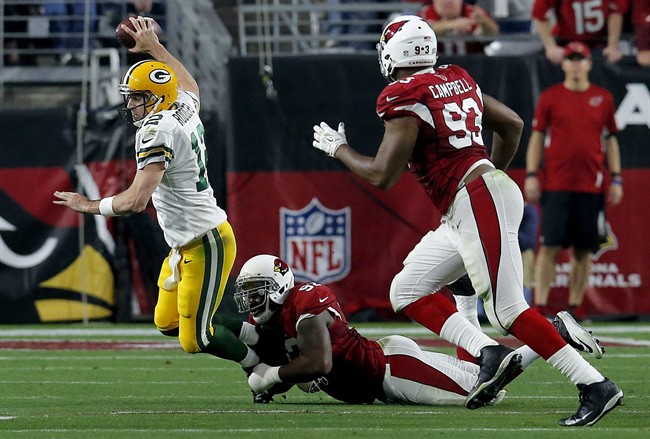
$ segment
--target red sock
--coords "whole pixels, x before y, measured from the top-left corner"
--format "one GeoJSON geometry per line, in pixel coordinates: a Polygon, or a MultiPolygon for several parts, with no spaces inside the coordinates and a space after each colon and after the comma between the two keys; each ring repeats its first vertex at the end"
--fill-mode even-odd
{"type": "Polygon", "coordinates": [[[478,360],[463,348],[457,347],[456,350],[458,359],[474,363],[474,364],[478,364],[478,360]]]}
{"type": "Polygon", "coordinates": [[[449,317],[457,311],[453,303],[446,296],[436,293],[421,298],[405,307],[402,311],[413,320],[424,326],[435,333],[439,335],[442,327],[449,317]]]}
{"type": "Polygon", "coordinates": [[[520,314],[509,328],[509,332],[527,345],[546,360],[567,344],[549,321],[537,312],[531,309],[528,309],[520,314]]]}

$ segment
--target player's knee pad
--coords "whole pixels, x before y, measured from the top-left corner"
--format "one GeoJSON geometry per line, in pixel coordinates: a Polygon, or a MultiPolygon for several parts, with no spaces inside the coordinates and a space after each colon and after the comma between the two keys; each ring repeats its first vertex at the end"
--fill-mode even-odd
{"type": "Polygon", "coordinates": [[[410,282],[404,277],[409,275],[403,270],[394,277],[391,283],[389,296],[392,308],[395,312],[399,312],[412,303],[429,294],[429,292],[425,292],[423,286],[418,282],[410,282]]]}
{"type": "Polygon", "coordinates": [[[189,336],[182,334],[179,337],[179,341],[184,352],[192,354],[193,353],[197,353],[201,351],[197,342],[196,337],[192,336],[189,336]]]}
{"type": "Polygon", "coordinates": [[[411,354],[420,350],[420,349],[416,342],[406,337],[398,335],[390,335],[377,340],[381,347],[385,355],[411,354]]]}
{"type": "Polygon", "coordinates": [[[173,330],[179,328],[179,321],[178,314],[174,308],[174,312],[170,312],[170,310],[160,304],[157,304],[154,311],[154,323],[160,332],[173,330]]]}
{"type": "Polygon", "coordinates": [[[401,311],[407,304],[401,304],[400,301],[399,292],[401,285],[400,279],[401,277],[401,272],[395,275],[391,283],[389,294],[390,303],[394,311],[397,312],[401,311]]]}
{"type": "Polygon", "coordinates": [[[522,299],[514,303],[509,304],[506,306],[494,306],[494,300],[486,300],[484,303],[484,307],[486,315],[492,326],[504,335],[508,333],[510,327],[519,315],[529,308],[528,304],[522,299]]]}

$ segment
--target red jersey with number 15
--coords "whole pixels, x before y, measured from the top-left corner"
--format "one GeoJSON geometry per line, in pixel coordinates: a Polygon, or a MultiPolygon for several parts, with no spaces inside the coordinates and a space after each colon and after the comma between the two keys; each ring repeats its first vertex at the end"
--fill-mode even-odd
{"type": "Polygon", "coordinates": [[[556,24],[553,30],[553,34],[562,40],[569,41],[578,40],[593,45],[605,45],[607,37],[607,29],[609,16],[614,13],[625,14],[629,6],[627,0],[535,0],[531,12],[533,18],[542,21],[548,21],[547,13],[552,9],[556,18],[556,24]]]}
{"type": "Polygon", "coordinates": [[[452,203],[460,183],[472,165],[481,159],[490,160],[482,136],[482,116],[484,108],[481,90],[469,73],[459,66],[451,65],[444,65],[436,68],[430,68],[389,84],[378,97],[376,109],[379,117],[384,120],[402,117],[414,117],[418,120],[419,132],[414,149],[408,163],[410,171],[421,185],[440,212],[444,214],[452,203]]]}

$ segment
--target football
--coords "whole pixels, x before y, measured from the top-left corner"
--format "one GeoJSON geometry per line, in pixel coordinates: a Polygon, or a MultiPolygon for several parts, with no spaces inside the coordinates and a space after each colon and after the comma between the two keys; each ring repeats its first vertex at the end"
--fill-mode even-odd
{"type": "MultiPolygon", "coordinates": [[[[121,45],[129,49],[135,47],[135,40],[125,31],[121,27],[121,25],[124,25],[134,31],[135,31],[135,27],[128,17],[120,22],[117,26],[115,32],[117,40],[119,41],[121,45]]],[[[160,37],[162,33],[161,28],[158,23],[154,21],[153,28],[156,34],[160,37]]]]}

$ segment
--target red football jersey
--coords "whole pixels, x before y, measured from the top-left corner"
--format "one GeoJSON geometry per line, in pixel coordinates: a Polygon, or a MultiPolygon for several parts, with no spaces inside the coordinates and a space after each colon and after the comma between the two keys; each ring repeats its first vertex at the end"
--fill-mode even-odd
{"type": "Polygon", "coordinates": [[[536,109],[532,129],[543,132],[549,131],[544,156],[544,191],[567,191],[597,193],[603,192],[603,172],[605,168],[605,154],[602,142],[603,135],[615,134],[618,130],[615,119],[615,107],[612,95],[603,88],[592,84],[587,91],[570,91],[561,83],[542,91],[536,109]]]}
{"type": "Polygon", "coordinates": [[[575,40],[592,43],[600,42],[602,46],[606,43],[607,31],[607,19],[611,13],[619,13],[624,14],[628,8],[628,0],[535,0],[532,11],[533,18],[544,21],[548,19],[547,14],[549,10],[553,10],[556,18],[556,23],[553,34],[562,40],[569,41],[575,40]]]}
{"type": "Polygon", "coordinates": [[[441,213],[445,213],[451,204],[461,181],[472,164],[481,159],[489,159],[482,137],[482,116],[484,107],[480,88],[466,70],[454,65],[444,65],[433,69],[428,69],[388,85],[379,96],[377,102],[377,113],[381,119],[388,120],[399,117],[416,117],[420,128],[414,149],[409,161],[409,168],[441,213]]]}
{"type": "Polygon", "coordinates": [[[385,361],[383,351],[378,343],[362,337],[355,329],[350,327],[333,291],[329,287],[314,283],[297,284],[288,294],[279,314],[272,321],[279,325],[290,338],[297,338],[297,327],[300,321],[327,311],[333,316],[334,321],[329,330],[332,347],[333,366],[331,371],[319,384],[320,389],[337,400],[352,403],[371,403],[383,394],[383,382],[385,370],[385,361]]]}

